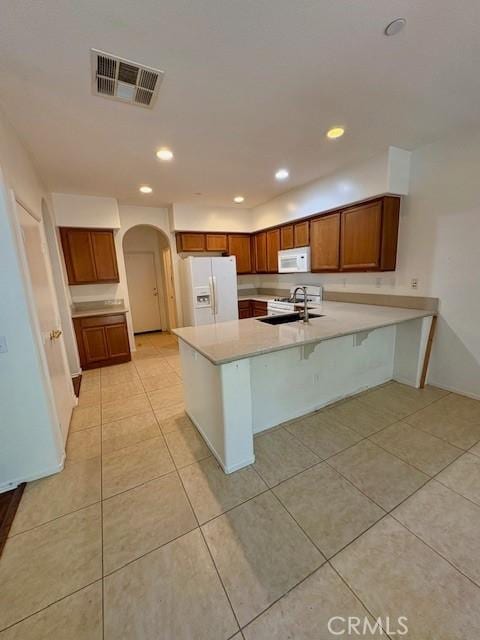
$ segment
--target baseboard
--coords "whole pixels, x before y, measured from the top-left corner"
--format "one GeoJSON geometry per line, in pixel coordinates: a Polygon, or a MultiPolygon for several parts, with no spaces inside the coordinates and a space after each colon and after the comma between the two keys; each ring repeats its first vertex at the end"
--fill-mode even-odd
{"type": "Polygon", "coordinates": [[[480,394],[476,394],[460,389],[440,383],[438,383],[432,380],[428,379],[427,382],[428,385],[434,386],[449,392],[454,393],[476,400],[480,400],[480,394]]]}
{"type": "Polygon", "coordinates": [[[61,462],[57,465],[53,467],[49,467],[41,472],[33,475],[21,477],[0,485],[0,493],[14,489],[23,483],[27,483],[36,480],[61,472],[63,470],[65,462],[65,454],[63,454],[61,462]]]}

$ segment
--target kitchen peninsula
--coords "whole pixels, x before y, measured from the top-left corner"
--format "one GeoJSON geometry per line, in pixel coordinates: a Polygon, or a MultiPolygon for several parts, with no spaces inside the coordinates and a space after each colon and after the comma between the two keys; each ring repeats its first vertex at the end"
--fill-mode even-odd
{"type": "Polygon", "coordinates": [[[254,462],[254,434],[303,415],[336,401],[393,379],[415,387],[423,386],[428,355],[434,328],[435,311],[431,309],[416,309],[325,301],[311,310],[318,315],[306,323],[299,321],[278,325],[265,324],[260,317],[209,325],[180,328],[174,331],[179,339],[184,385],[185,409],[227,474],[254,462]]]}

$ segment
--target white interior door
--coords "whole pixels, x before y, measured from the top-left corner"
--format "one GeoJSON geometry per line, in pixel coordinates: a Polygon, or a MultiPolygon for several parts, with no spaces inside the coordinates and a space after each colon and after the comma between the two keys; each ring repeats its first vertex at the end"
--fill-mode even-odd
{"type": "Polygon", "coordinates": [[[137,333],[160,330],[161,326],[157,279],[154,252],[133,252],[125,254],[125,259],[130,307],[134,333],[137,333]]]}
{"type": "Polygon", "coordinates": [[[23,239],[36,311],[51,382],[58,420],[65,440],[67,436],[74,400],[73,390],[63,338],[57,302],[54,291],[48,259],[48,250],[44,236],[42,224],[17,202],[17,212],[23,239]]]}

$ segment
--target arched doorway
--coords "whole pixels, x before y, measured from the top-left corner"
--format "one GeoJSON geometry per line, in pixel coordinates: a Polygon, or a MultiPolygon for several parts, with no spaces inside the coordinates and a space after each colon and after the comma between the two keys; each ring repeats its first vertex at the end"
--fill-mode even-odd
{"type": "Polygon", "coordinates": [[[160,230],[149,225],[140,224],[130,228],[123,237],[123,248],[133,333],[137,334],[155,331],[168,331],[176,326],[176,310],[170,246],[167,236],[160,230]]]}

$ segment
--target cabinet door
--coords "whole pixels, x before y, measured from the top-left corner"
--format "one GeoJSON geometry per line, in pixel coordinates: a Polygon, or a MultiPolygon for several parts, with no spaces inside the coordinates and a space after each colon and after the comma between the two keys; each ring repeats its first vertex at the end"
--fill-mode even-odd
{"type": "Polygon", "coordinates": [[[228,250],[227,238],[227,234],[206,234],[206,251],[213,251],[222,252],[228,250]]]}
{"type": "Polygon", "coordinates": [[[267,304],[266,302],[258,301],[253,301],[253,309],[252,309],[254,318],[255,317],[264,316],[268,314],[267,304]]]}
{"type": "Polygon", "coordinates": [[[187,252],[206,251],[206,241],[205,234],[201,233],[181,233],[177,235],[177,248],[179,252],[187,252]]]}
{"type": "Polygon", "coordinates": [[[106,340],[109,357],[127,356],[130,353],[127,328],[126,323],[121,323],[108,326],[105,327],[106,340]]]}
{"type": "Polygon", "coordinates": [[[341,269],[346,270],[366,270],[379,268],[380,264],[381,229],[382,206],[380,200],[346,210],[342,212],[341,253],[341,269]]]}
{"type": "Polygon", "coordinates": [[[282,250],[286,250],[294,248],[294,225],[288,225],[280,228],[280,232],[281,238],[280,245],[282,250]]]}
{"type": "Polygon", "coordinates": [[[238,302],[238,307],[239,319],[244,319],[252,317],[252,312],[251,301],[249,300],[243,300],[238,302]]]}
{"type": "Polygon", "coordinates": [[[278,273],[278,252],[280,249],[280,229],[277,228],[267,231],[267,238],[266,242],[267,246],[267,273],[278,273]]]}
{"type": "Polygon", "coordinates": [[[336,213],[323,216],[312,220],[310,224],[311,266],[311,271],[335,271],[339,269],[340,222],[340,213],[336,213]]]}
{"type": "Polygon", "coordinates": [[[259,273],[265,273],[267,270],[267,251],[266,236],[266,232],[260,232],[255,235],[255,249],[256,271],[259,273]]]}
{"type": "Polygon", "coordinates": [[[250,240],[250,236],[247,234],[233,234],[228,236],[228,254],[236,256],[236,266],[238,274],[251,273],[252,267],[251,261],[250,240]]]}
{"type": "Polygon", "coordinates": [[[62,246],[64,255],[69,284],[74,285],[79,284],[94,283],[97,279],[93,249],[90,230],[86,229],[79,229],[62,227],[60,230],[62,246]]]}
{"type": "Polygon", "coordinates": [[[114,235],[112,230],[91,230],[91,239],[95,263],[96,277],[96,282],[119,282],[116,254],[114,239],[114,235]]]}
{"type": "Polygon", "coordinates": [[[308,246],[310,241],[309,232],[309,222],[308,220],[294,224],[294,243],[295,247],[304,247],[308,246]]]}
{"type": "Polygon", "coordinates": [[[95,363],[109,358],[109,354],[104,327],[100,326],[95,327],[82,328],[82,337],[86,363],[87,364],[95,363]]]}

